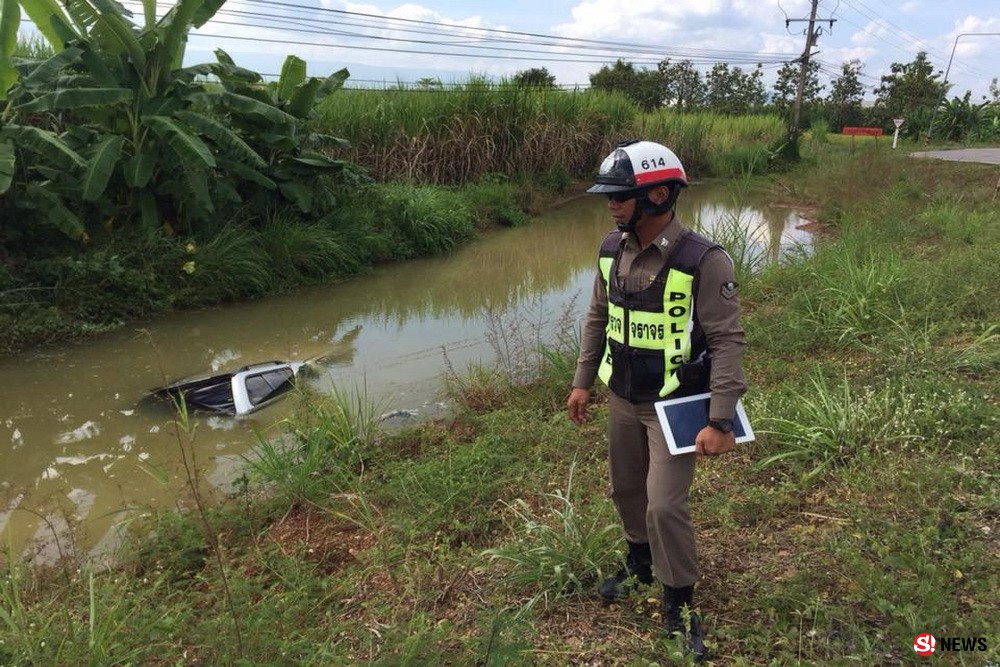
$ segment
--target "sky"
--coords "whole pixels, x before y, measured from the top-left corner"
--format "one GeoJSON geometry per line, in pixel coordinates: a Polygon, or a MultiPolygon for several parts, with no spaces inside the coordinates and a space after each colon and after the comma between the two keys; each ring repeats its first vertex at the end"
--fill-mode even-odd
{"type": "MultiPolygon", "coordinates": [[[[765,83],[770,91],[779,65],[802,55],[807,22],[812,0],[491,0],[425,0],[418,2],[355,3],[336,0],[228,0],[216,17],[191,37],[186,62],[213,60],[213,48],[225,49],[239,64],[266,74],[277,74],[287,53],[306,59],[310,75],[326,75],[345,66],[352,73],[347,85],[364,86],[437,78],[446,84],[465,80],[472,74],[498,78],[534,67],[545,67],[561,86],[588,85],[588,75],[619,58],[649,68],[668,55],[674,62],[691,58],[704,73],[715,61],[748,68],[765,61],[765,83]]],[[[872,98],[881,76],[888,73],[892,63],[911,63],[919,51],[926,51],[936,71],[947,73],[953,96],[972,90],[974,102],[990,95],[990,82],[1000,75],[1000,0],[820,0],[817,12],[819,36],[813,55],[822,63],[822,83],[838,75],[844,62],[859,59],[867,97],[872,98]]],[[[139,0],[122,0],[123,4],[141,15],[139,0]]]]}

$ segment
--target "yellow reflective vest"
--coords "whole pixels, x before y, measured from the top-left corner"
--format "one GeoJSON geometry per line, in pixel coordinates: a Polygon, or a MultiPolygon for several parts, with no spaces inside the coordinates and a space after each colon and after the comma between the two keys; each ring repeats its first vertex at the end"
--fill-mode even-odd
{"type": "MultiPolygon", "coordinates": [[[[673,393],[681,386],[680,368],[692,359],[703,360],[707,350],[706,338],[697,321],[694,302],[699,264],[705,253],[718,245],[698,233],[688,230],[673,246],[662,269],[645,289],[635,292],[628,292],[620,287],[617,278],[617,267],[621,252],[621,231],[612,232],[603,241],[599,256],[599,270],[608,294],[608,312],[605,350],[597,375],[618,395],[635,403],[657,400],[673,393]]],[[[685,381],[684,394],[707,390],[707,373],[701,373],[696,387],[685,381]]]]}

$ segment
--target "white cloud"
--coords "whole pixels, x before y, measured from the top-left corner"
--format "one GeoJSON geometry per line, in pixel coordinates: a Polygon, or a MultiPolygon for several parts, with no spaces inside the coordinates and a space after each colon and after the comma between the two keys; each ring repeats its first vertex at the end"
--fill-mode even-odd
{"type": "MultiPolygon", "coordinates": [[[[311,74],[324,75],[343,66],[357,65],[367,69],[384,68],[386,72],[403,69],[420,70],[431,75],[450,69],[467,73],[487,71],[494,63],[489,59],[457,59],[439,55],[422,55],[404,52],[409,50],[446,51],[435,43],[439,38],[433,34],[433,27],[414,24],[408,26],[428,33],[408,33],[391,28],[376,17],[382,17],[439,23],[471,29],[448,33],[473,42],[481,35],[471,28],[485,27],[486,22],[480,15],[455,19],[418,4],[406,3],[385,11],[373,5],[327,0],[320,0],[321,9],[292,12],[276,6],[271,19],[255,19],[222,14],[204,27],[203,32],[245,39],[230,40],[213,37],[193,40],[189,48],[192,52],[207,51],[219,46],[230,53],[239,64],[267,73],[276,73],[286,55],[293,54],[307,60],[311,74]],[[223,24],[219,21],[270,24],[267,28],[223,24]],[[282,24],[275,18],[293,16],[297,23],[287,23],[287,29],[272,26],[282,24]],[[322,9],[339,9],[372,17],[346,16],[322,9]],[[329,34],[302,33],[303,26],[315,30],[330,30],[329,34]],[[424,40],[431,43],[396,42],[391,39],[424,40]],[[355,38],[343,33],[363,35],[369,38],[355,38]],[[310,21],[319,22],[308,27],[310,21]]],[[[250,5],[242,0],[228,0],[224,10],[261,11],[260,5],[250,5]]],[[[388,73],[388,82],[406,77],[388,73]]]]}
{"type": "MultiPolygon", "coordinates": [[[[748,22],[758,25],[772,24],[780,18],[780,13],[770,5],[754,0],[677,0],[667,4],[659,0],[636,0],[626,3],[616,0],[583,0],[571,9],[572,21],[552,26],[552,32],[561,36],[583,38],[635,38],[644,43],[651,43],[663,36],[675,31],[680,39],[687,32],[710,26],[723,29],[737,25],[747,28],[748,22]]],[[[802,2],[789,2],[793,8],[802,2]]]]}

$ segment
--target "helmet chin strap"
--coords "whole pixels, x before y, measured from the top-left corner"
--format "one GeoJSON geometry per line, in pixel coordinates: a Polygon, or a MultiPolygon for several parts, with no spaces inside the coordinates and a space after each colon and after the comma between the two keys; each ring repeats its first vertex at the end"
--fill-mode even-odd
{"type": "MultiPolygon", "coordinates": [[[[621,223],[617,224],[617,227],[620,232],[627,233],[634,233],[636,225],[644,210],[639,205],[639,199],[636,200],[636,205],[630,218],[626,223],[621,223]]],[[[645,197],[642,198],[644,201],[645,197]]]]}
{"type": "Polygon", "coordinates": [[[651,201],[648,196],[648,193],[636,198],[633,213],[629,220],[625,223],[617,225],[619,231],[624,232],[633,233],[637,223],[643,214],[654,216],[665,214],[669,212],[673,209],[680,192],[680,187],[675,185],[670,188],[670,193],[668,197],[664,202],[657,204],[651,201]]]}

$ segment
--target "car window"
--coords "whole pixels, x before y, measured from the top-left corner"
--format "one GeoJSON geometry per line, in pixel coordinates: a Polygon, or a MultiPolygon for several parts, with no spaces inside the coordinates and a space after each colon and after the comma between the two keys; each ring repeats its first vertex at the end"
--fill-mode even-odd
{"type": "Polygon", "coordinates": [[[245,383],[248,399],[252,405],[257,405],[269,399],[284,393],[292,388],[294,374],[290,368],[281,368],[246,377],[245,383]]]}

